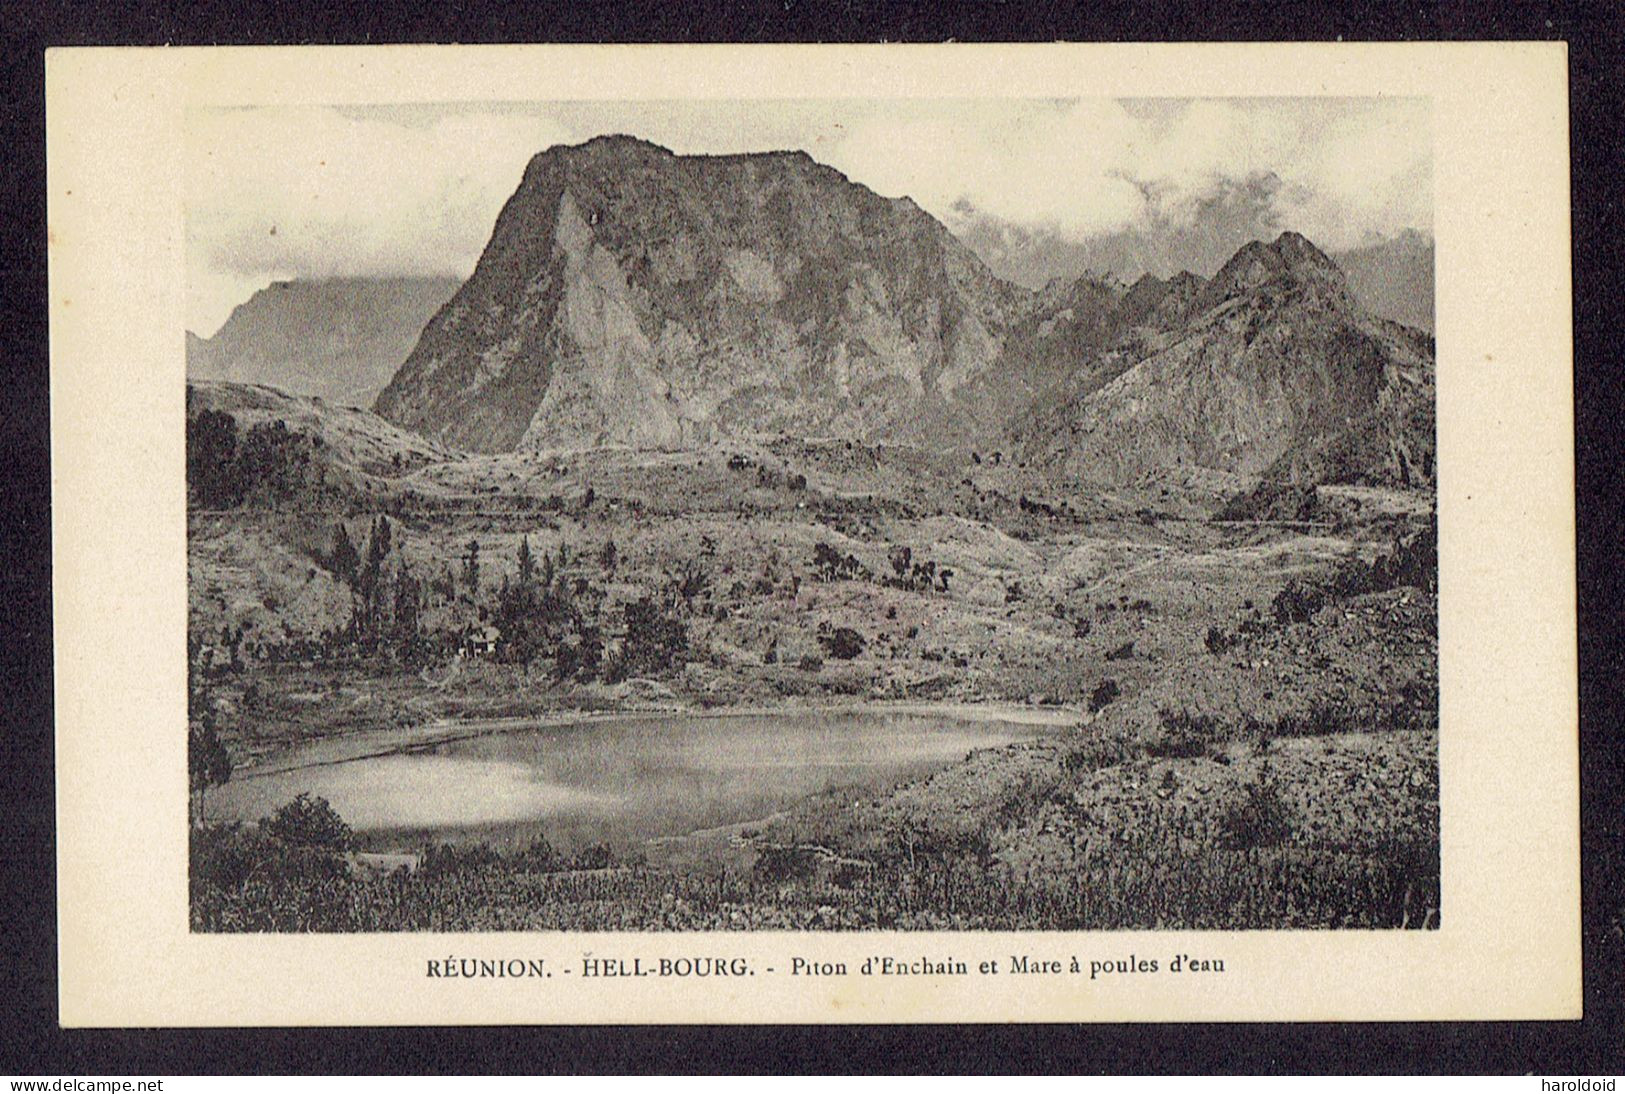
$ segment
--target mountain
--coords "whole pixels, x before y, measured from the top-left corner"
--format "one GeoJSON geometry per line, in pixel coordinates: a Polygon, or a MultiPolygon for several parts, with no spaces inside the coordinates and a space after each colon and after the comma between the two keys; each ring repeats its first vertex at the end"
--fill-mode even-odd
{"type": "Polygon", "coordinates": [[[1339,266],[1302,236],[1288,231],[1269,244],[1249,243],[1207,282],[1186,282],[1188,298],[1168,321],[1177,325],[1141,342],[1145,355],[1108,380],[1016,426],[1027,458],[1072,478],[1105,482],[1132,482],[1171,468],[1194,467],[1296,482],[1354,481],[1430,485],[1433,474],[1433,345],[1428,335],[1370,315],[1357,303],[1339,266]]]}
{"type": "MultiPolygon", "coordinates": [[[[1154,215],[1144,224],[1083,239],[1070,238],[1050,229],[1027,227],[1005,222],[962,202],[949,220],[954,233],[1001,278],[1036,289],[1055,279],[1119,277],[1130,281],[1144,274],[1160,278],[1185,268],[1206,276],[1219,269],[1242,245],[1274,239],[1283,228],[1271,204],[1280,183],[1273,175],[1265,175],[1230,185],[1176,217],[1154,215]]],[[[1431,332],[1434,328],[1434,244],[1430,237],[1408,228],[1394,237],[1329,254],[1347,275],[1349,291],[1365,309],[1380,317],[1431,332]]]]}
{"type": "Polygon", "coordinates": [[[1365,308],[1381,317],[1430,332],[1434,330],[1434,289],[1435,247],[1432,239],[1413,230],[1406,230],[1394,238],[1334,255],[1335,261],[1346,273],[1350,291],[1365,308]]]}
{"type": "Polygon", "coordinates": [[[276,281],[236,308],[218,332],[207,340],[188,331],[186,343],[188,378],[268,385],[289,393],[319,397],[334,404],[368,406],[412,350],[425,324],[459,287],[451,278],[358,278],[276,281]]]}
{"type": "Polygon", "coordinates": [[[997,443],[1068,479],[1119,484],[1186,466],[1294,481],[1431,482],[1433,345],[1428,335],[1369,314],[1339,265],[1297,232],[1244,244],[1209,277],[1144,275],[1129,286],[1110,276],[1055,280],[1035,292],[1000,280],[941,224],[906,199],[884,199],[802,153],[685,157],[632,137],[606,137],[536,155],[501,214],[472,276],[434,318],[375,406],[381,417],[460,449],[489,452],[614,444],[674,449],[754,433],[906,440],[941,446],[997,443]]]}
{"type": "Polygon", "coordinates": [[[678,447],[736,433],[944,438],[985,423],[996,410],[970,396],[997,361],[1005,334],[1032,308],[1032,293],[998,279],[942,225],[907,199],[887,200],[800,152],[685,157],[632,137],[603,137],[537,154],[503,211],[472,276],[437,315],[375,405],[379,414],[399,424],[465,448],[483,451],[609,443],[678,447]]]}

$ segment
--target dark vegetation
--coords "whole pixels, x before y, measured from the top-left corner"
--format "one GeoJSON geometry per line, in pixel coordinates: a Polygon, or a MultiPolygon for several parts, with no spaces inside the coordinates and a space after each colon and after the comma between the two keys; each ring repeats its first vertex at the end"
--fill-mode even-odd
{"type": "MultiPolygon", "coordinates": [[[[1434,925],[1438,899],[1436,776],[1414,796],[1435,811],[1406,814],[1380,838],[1321,825],[1298,791],[1306,785],[1335,802],[1343,787],[1315,783],[1281,754],[1351,735],[1421,734],[1437,727],[1437,682],[1427,674],[1376,694],[1329,691],[1289,709],[1214,710],[1212,698],[1152,692],[1169,648],[1157,618],[1178,612],[1165,597],[1100,601],[1097,642],[1068,698],[1096,715],[1087,733],[1052,744],[1041,764],[950,820],[880,810],[855,829],[805,809],[755,844],[756,864],[715,874],[666,872],[600,845],[564,855],[542,840],[519,849],[447,843],[420,848],[416,871],[385,872],[360,864],[348,828],[324,801],[301,797],[256,825],[209,824],[207,794],[232,776],[230,724],[207,699],[207,683],[223,675],[245,711],[259,703],[255,663],[365,671],[392,682],[466,658],[492,661],[491,675],[573,683],[722,674],[707,629],[749,597],[793,599],[803,583],[861,582],[870,588],[818,590],[820,597],[876,597],[876,587],[917,594],[935,612],[954,572],[898,543],[878,552],[874,511],[813,491],[791,502],[856,543],[863,559],[821,541],[788,563],[776,550],[742,564],[707,539],[650,563],[646,541],[569,535],[555,547],[535,552],[528,536],[492,549],[488,523],[461,525],[459,554],[427,563],[408,550],[424,523],[393,499],[344,509],[309,557],[349,595],[349,618],[326,633],[279,642],[246,636],[240,624],[189,639],[196,686],[187,748],[194,804],[192,915],[196,930],[356,930],[861,928],[1378,927],[1434,925]],[[1191,781],[1231,767],[1264,756],[1197,806],[1164,809],[1191,781]],[[1126,824],[1088,795],[1120,779],[1134,808],[1126,824]],[[1060,865],[1026,865],[1019,854],[1035,844],[1062,849],[1060,865]]],[[[1322,610],[1370,594],[1416,589],[1424,602],[1437,588],[1435,527],[1395,539],[1369,562],[1350,557],[1322,575],[1289,580],[1276,597],[1210,626],[1206,615],[1178,641],[1224,659],[1214,670],[1243,670],[1336,631],[1345,613],[1322,610]]],[[[315,487],[318,443],[271,421],[243,431],[231,415],[204,411],[188,421],[188,487],[195,508],[269,506],[315,487]]],[[[921,635],[908,598],[884,597],[886,622],[819,623],[813,648],[769,633],[751,640],[785,694],[862,692],[869,663],[921,635]]],[[[512,499],[521,528],[580,527],[615,501],[628,521],[645,519],[644,503],[588,491],[577,496],[512,499]]],[[[944,669],[916,694],[977,667],[979,651],[935,637],[917,656],[944,669]]],[[[807,478],[738,458],[727,468],[773,489],[807,491],[807,478]]],[[[1053,615],[1081,646],[1096,628],[1072,603],[1053,615]]],[[[1006,582],[1004,596],[1013,613],[1044,598],[1036,583],[1006,582]]],[[[1020,517],[1035,527],[1070,511],[1021,496],[1020,517]]]]}
{"type": "Polygon", "coordinates": [[[290,430],[282,419],[257,423],[244,432],[228,412],[205,409],[187,419],[186,464],[189,499],[203,509],[228,509],[250,503],[267,503],[293,498],[316,482],[312,455],[320,441],[290,430]]]}
{"type": "Polygon", "coordinates": [[[1427,592],[1437,591],[1437,524],[1432,522],[1423,530],[1398,540],[1368,564],[1354,557],[1341,562],[1329,577],[1319,580],[1289,580],[1272,601],[1272,615],[1278,623],[1308,622],[1325,605],[1362,595],[1407,586],[1427,592]]]}

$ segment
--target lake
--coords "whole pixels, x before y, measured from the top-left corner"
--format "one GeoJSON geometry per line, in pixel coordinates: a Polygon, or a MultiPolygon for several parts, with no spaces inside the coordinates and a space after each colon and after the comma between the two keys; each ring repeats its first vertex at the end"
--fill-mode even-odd
{"type": "Polygon", "coordinates": [[[209,818],[256,820],[305,791],[329,800],[367,848],[412,848],[427,839],[521,844],[541,833],[563,851],[602,842],[621,850],[649,840],[762,818],[810,794],[841,787],[877,788],[920,777],[962,759],[971,751],[1053,733],[1053,720],[955,708],[945,711],[854,709],[775,713],[643,714],[587,719],[567,724],[506,725],[496,730],[397,751],[241,777],[208,794],[209,818]]]}

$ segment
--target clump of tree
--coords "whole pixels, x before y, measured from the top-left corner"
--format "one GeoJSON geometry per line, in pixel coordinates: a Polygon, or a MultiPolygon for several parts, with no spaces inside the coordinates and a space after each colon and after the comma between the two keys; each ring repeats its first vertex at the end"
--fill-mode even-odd
{"type": "Polygon", "coordinates": [[[311,884],[327,885],[349,874],[344,853],[353,843],[349,827],[325,798],[302,794],[253,826],[236,823],[193,828],[190,852],[190,882],[194,910],[201,901],[218,901],[223,893],[248,894],[253,886],[262,894],[280,896],[295,888],[311,884]]]}
{"type": "Polygon", "coordinates": [[[422,618],[426,595],[425,582],[413,572],[403,553],[399,552],[394,528],[387,516],[380,515],[371,523],[364,553],[358,550],[344,522],[336,523],[325,563],[336,579],[348,586],[351,594],[351,617],[343,640],[361,653],[371,655],[386,653],[411,661],[425,653],[422,618]]]}
{"type": "Polygon", "coordinates": [[[516,580],[502,580],[492,618],[499,631],[497,654],[501,661],[528,666],[539,659],[552,659],[557,678],[594,678],[599,672],[604,645],[591,602],[596,591],[584,578],[572,578],[569,570],[574,556],[562,542],[556,554],[541,554],[539,563],[525,535],[516,552],[516,580]]]}
{"type": "Polygon", "coordinates": [[[619,653],[606,673],[606,679],[615,682],[634,676],[658,675],[680,668],[685,661],[689,648],[689,637],[686,624],[672,612],[648,596],[622,605],[624,636],[619,653]]]}
{"type": "Polygon", "coordinates": [[[227,412],[207,408],[187,418],[186,463],[188,494],[192,503],[206,509],[231,509],[252,501],[278,501],[294,496],[314,483],[313,439],[292,431],[282,419],[260,422],[242,432],[235,418],[227,412]]]}
{"type": "Polygon", "coordinates": [[[353,836],[349,826],[325,798],[302,792],[259,824],[267,835],[293,846],[343,850],[351,845],[353,836]]]}
{"type": "Polygon", "coordinates": [[[206,799],[209,789],[227,783],[233,772],[233,762],[219,735],[217,718],[209,694],[201,688],[194,686],[189,695],[188,763],[189,785],[192,800],[194,823],[203,825],[207,818],[206,799]]]}
{"type": "Polygon", "coordinates": [[[812,562],[812,570],[815,578],[826,583],[841,580],[866,580],[873,575],[853,554],[842,554],[828,543],[821,541],[815,545],[812,562]]]}

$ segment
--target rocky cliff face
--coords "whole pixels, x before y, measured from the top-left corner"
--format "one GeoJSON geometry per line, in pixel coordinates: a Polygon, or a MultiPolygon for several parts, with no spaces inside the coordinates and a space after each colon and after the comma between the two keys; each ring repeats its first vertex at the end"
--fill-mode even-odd
{"type": "Polygon", "coordinates": [[[908,200],[886,200],[800,153],[704,157],[679,156],[642,141],[615,136],[535,156],[500,218],[473,276],[429,325],[415,350],[377,401],[377,412],[398,423],[473,450],[491,450],[603,443],[676,447],[742,431],[920,437],[982,416],[963,396],[996,362],[1007,330],[1030,306],[1030,293],[999,281],[941,225],[908,200]]]}
{"type": "Polygon", "coordinates": [[[800,153],[689,158],[631,138],[614,136],[537,155],[501,215],[473,276],[439,312],[375,406],[390,421],[462,448],[485,452],[610,444],[672,449],[742,434],[887,438],[941,445],[1014,441],[1029,460],[1072,479],[1122,483],[1183,465],[1258,476],[1427,483],[1432,475],[1432,345],[1427,336],[1368,315],[1335,262],[1295,232],[1243,246],[1211,279],[1143,277],[1132,285],[1090,276],[1033,292],[1000,281],[940,224],[907,200],[886,200],[800,153]]]}
{"type": "Polygon", "coordinates": [[[1169,304],[1163,328],[1140,332],[1138,345],[1145,355],[1103,385],[1078,394],[1023,435],[1029,458],[1074,478],[1113,482],[1131,481],[1164,470],[1188,466],[1300,481],[1372,481],[1421,486],[1433,481],[1433,347],[1426,335],[1367,315],[1353,300],[1341,270],[1302,236],[1286,232],[1274,244],[1248,244],[1207,283],[1185,285],[1186,300],[1169,301],[1165,291],[1147,314],[1169,304]]]}
{"type": "Polygon", "coordinates": [[[455,278],[344,278],[276,282],[237,307],[217,333],[207,340],[187,332],[187,374],[192,379],[267,385],[294,395],[316,396],[334,404],[368,407],[407,357],[427,322],[458,288],[455,278]]]}

